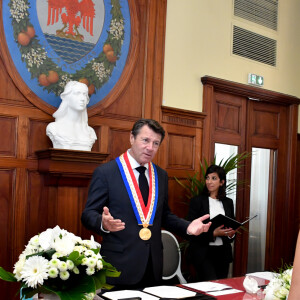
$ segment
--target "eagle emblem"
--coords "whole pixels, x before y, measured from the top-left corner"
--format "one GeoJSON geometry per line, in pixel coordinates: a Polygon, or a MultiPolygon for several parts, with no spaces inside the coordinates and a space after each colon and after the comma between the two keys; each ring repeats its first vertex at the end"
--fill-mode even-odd
{"type": "Polygon", "coordinates": [[[60,16],[63,25],[62,29],[56,30],[56,35],[60,37],[78,41],[84,41],[84,36],[79,32],[78,28],[82,22],[83,28],[93,37],[93,23],[95,16],[95,11],[94,4],[92,0],[83,0],[80,2],[77,0],[48,0],[48,11],[47,26],[52,25],[58,22],[60,16]]]}

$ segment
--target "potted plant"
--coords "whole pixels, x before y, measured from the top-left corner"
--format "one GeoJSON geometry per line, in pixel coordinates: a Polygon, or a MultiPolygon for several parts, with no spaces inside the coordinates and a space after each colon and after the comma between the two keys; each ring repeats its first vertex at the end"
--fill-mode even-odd
{"type": "MultiPolygon", "coordinates": [[[[186,198],[189,199],[202,193],[203,189],[205,185],[205,176],[207,168],[212,164],[216,164],[216,155],[210,165],[204,158],[204,164],[200,163],[200,172],[196,172],[194,175],[190,175],[186,178],[187,182],[186,184],[175,177],[175,180],[187,191],[186,198]]],[[[243,165],[243,161],[251,156],[251,152],[244,152],[240,154],[232,155],[228,159],[223,159],[217,164],[225,170],[226,174],[235,169],[240,169],[243,165]]],[[[244,181],[231,180],[227,180],[226,190],[227,194],[234,190],[238,186],[244,184],[244,181]]]]}

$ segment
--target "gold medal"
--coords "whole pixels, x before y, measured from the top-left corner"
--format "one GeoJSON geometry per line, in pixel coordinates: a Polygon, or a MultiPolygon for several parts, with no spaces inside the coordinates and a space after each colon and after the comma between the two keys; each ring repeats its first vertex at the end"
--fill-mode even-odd
{"type": "Polygon", "coordinates": [[[139,233],[140,238],[143,240],[148,240],[150,239],[152,234],[149,228],[144,227],[144,228],[141,229],[139,233]]]}

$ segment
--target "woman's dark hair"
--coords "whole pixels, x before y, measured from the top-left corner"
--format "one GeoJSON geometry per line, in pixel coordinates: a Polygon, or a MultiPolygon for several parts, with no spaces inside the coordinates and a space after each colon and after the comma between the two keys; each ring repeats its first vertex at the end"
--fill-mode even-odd
{"type": "MultiPolygon", "coordinates": [[[[220,179],[220,181],[224,181],[223,185],[219,187],[217,198],[220,199],[226,197],[226,174],[225,169],[220,166],[216,165],[212,165],[208,167],[205,174],[205,180],[208,175],[212,173],[217,173],[220,179]]],[[[205,184],[204,188],[203,189],[203,194],[209,196],[210,193],[209,192],[205,184]]]]}
{"type": "Polygon", "coordinates": [[[165,131],[161,125],[156,121],[152,119],[140,119],[134,124],[131,132],[135,139],[139,133],[141,128],[145,125],[146,125],[152,130],[156,133],[161,135],[161,139],[160,143],[162,142],[165,136],[165,131]]]}

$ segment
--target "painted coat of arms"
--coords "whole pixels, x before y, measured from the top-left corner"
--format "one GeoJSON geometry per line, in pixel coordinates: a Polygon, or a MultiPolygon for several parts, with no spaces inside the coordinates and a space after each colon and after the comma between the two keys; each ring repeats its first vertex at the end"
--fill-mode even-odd
{"type": "Polygon", "coordinates": [[[116,84],[120,77],[125,65],[130,45],[130,14],[127,0],[37,0],[33,1],[25,0],[4,0],[2,5],[4,30],[8,48],[15,66],[25,83],[43,100],[57,108],[61,101],[59,96],[67,82],[71,80],[78,80],[88,85],[90,100],[89,106],[96,104],[104,98],[116,84]]]}

